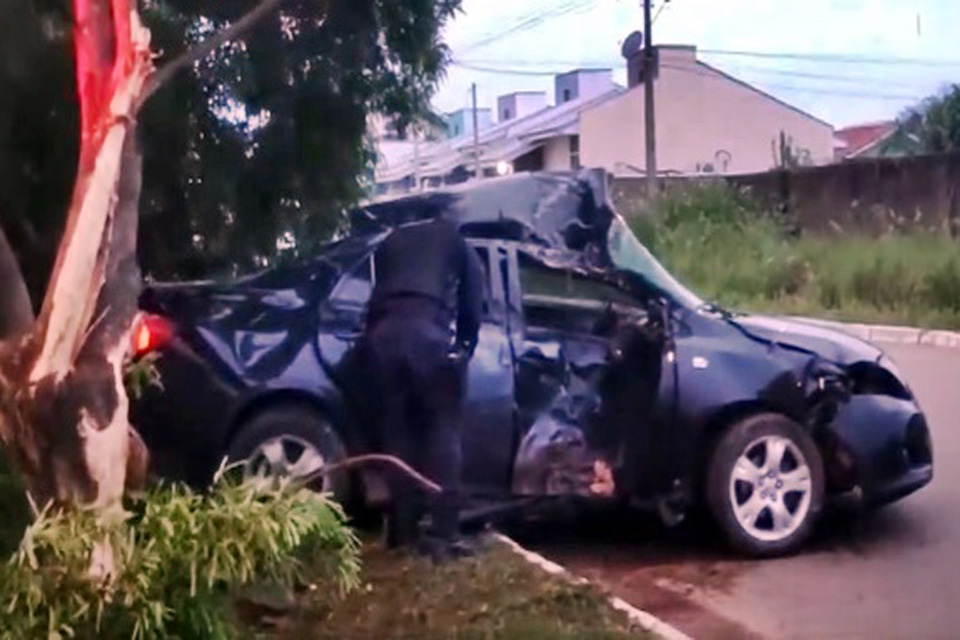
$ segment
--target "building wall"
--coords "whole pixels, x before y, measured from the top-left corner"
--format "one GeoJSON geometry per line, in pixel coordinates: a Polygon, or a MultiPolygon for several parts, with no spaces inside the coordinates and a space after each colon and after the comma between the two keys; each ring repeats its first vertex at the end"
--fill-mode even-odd
{"type": "MultiPolygon", "coordinates": [[[[690,173],[704,172],[709,164],[716,173],[740,173],[765,171],[775,166],[774,147],[782,130],[791,138],[795,149],[808,149],[814,164],[830,163],[833,157],[833,130],[831,126],[755,90],[709,67],[696,63],[694,49],[672,49],[661,50],[661,66],[656,86],[657,154],[659,171],[690,173]]],[[[635,175],[645,169],[644,86],[638,85],[622,95],[582,114],[580,119],[581,155],[584,166],[603,167],[619,175],[635,175]]]]}
{"type": "MultiPolygon", "coordinates": [[[[447,115],[448,131],[449,137],[454,138],[473,135],[473,113],[472,109],[462,109],[447,115]]],[[[492,126],[492,114],[489,108],[477,108],[477,119],[478,129],[482,131],[492,126]]]]}
{"type": "Polygon", "coordinates": [[[497,121],[502,123],[506,121],[513,120],[541,111],[547,107],[547,98],[545,92],[520,92],[498,97],[497,121]]]}
{"type": "Polygon", "coordinates": [[[551,171],[565,171],[571,169],[569,136],[557,136],[546,141],[544,147],[544,170],[551,171]]]}
{"type": "Polygon", "coordinates": [[[612,70],[608,69],[582,69],[555,76],[555,104],[559,105],[580,98],[592,97],[607,92],[614,86],[612,70]]]}

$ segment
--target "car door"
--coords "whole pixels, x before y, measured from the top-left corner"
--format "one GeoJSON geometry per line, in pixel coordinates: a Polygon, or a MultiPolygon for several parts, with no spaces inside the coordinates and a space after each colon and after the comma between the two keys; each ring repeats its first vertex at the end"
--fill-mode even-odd
{"type": "Polygon", "coordinates": [[[468,389],[462,420],[463,480],[466,491],[473,495],[500,496],[509,493],[517,432],[515,425],[515,392],[513,356],[509,335],[510,311],[506,303],[505,287],[507,272],[507,253],[501,243],[490,241],[471,241],[471,245],[478,253],[487,274],[484,310],[477,347],[468,367],[468,389]]]}
{"type": "MultiPolygon", "coordinates": [[[[483,315],[476,350],[468,366],[468,389],[461,417],[464,487],[469,493],[499,495],[509,490],[515,438],[514,420],[515,404],[511,345],[508,336],[508,315],[505,303],[504,282],[506,271],[506,252],[493,241],[477,241],[470,244],[480,257],[486,277],[483,315]]],[[[381,410],[378,394],[365,377],[356,347],[362,334],[366,309],[376,279],[371,253],[345,273],[321,308],[320,349],[330,367],[336,371],[346,392],[354,396],[349,404],[355,414],[354,419],[361,424],[373,424],[379,421],[381,410]]],[[[377,448],[378,442],[367,441],[356,444],[359,449],[377,448]]]]}
{"type": "Polygon", "coordinates": [[[598,275],[588,276],[568,268],[549,267],[534,253],[515,246],[510,255],[510,299],[520,300],[522,324],[512,335],[516,364],[516,381],[520,437],[514,475],[514,492],[523,495],[575,494],[589,496],[614,494],[618,483],[634,483],[633,465],[636,449],[643,449],[652,429],[661,376],[663,341],[654,329],[648,303],[598,275]]]}

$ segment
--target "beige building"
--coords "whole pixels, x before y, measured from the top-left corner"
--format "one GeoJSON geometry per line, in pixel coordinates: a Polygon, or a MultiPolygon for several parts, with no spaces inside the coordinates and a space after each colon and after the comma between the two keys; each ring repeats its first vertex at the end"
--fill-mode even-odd
{"type": "MultiPolygon", "coordinates": [[[[658,172],[691,174],[704,173],[744,173],[765,171],[779,165],[781,156],[780,145],[781,133],[785,134],[792,156],[807,164],[824,164],[834,161],[834,131],[831,125],[752,86],[697,60],[695,46],[660,46],[660,74],[655,81],[658,172]]],[[[637,175],[645,173],[644,94],[642,64],[631,60],[629,90],[581,113],[579,127],[580,161],[583,166],[602,167],[619,175],[637,175]]]]}
{"type": "Polygon", "coordinates": [[[581,167],[578,133],[581,115],[622,93],[623,88],[614,83],[612,69],[576,69],[555,77],[555,103],[549,106],[544,92],[522,92],[501,96],[498,100],[497,123],[479,131],[477,136],[461,134],[445,140],[425,144],[394,157],[384,155],[378,163],[375,176],[379,195],[401,193],[433,188],[446,184],[455,184],[474,177],[479,166],[480,177],[490,177],[512,172],[569,170],[581,167]]]}

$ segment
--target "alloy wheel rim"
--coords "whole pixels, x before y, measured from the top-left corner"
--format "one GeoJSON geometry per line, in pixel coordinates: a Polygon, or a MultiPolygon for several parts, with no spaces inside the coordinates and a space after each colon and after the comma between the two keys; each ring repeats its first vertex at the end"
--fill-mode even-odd
{"type": "MultiPolygon", "coordinates": [[[[327,464],[323,455],[315,445],[300,437],[285,434],[271,438],[258,445],[244,463],[244,479],[262,482],[277,479],[300,479],[318,471],[327,464]]],[[[327,489],[327,478],[317,480],[323,491],[327,489]]]]}
{"type": "Polygon", "coordinates": [[[798,530],[809,513],[813,487],[811,470],[802,452],[792,440],[781,436],[769,435],[756,439],[745,448],[733,467],[729,482],[729,496],[735,517],[740,527],[753,538],[766,542],[776,542],[786,539],[798,530]]]}

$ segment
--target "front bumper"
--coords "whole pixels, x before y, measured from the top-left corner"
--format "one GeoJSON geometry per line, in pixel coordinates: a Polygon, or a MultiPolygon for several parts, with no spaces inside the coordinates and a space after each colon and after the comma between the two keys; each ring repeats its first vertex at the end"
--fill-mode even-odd
{"type": "Polygon", "coordinates": [[[915,402],[881,395],[855,395],[839,412],[832,426],[841,455],[835,459],[847,459],[851,468],[845,471],[860,488],[865,502],[871,506],[879,506],[901,499],[930,483],[933,477],[933,458],[931,437],[925,417],[915,402]]]}

